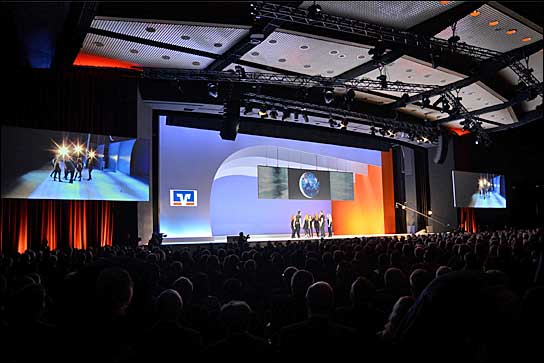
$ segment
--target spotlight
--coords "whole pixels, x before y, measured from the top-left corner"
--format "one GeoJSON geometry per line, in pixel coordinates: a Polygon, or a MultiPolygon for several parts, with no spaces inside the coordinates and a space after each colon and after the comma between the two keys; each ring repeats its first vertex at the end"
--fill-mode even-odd
{"type": "Polygon", "coordinates": [[[405,93],[401,96],[400,101],[400,105],[401,107],[405,107],[409,101],[410,97],[407,93],[405,93]]]}
{"type": "Polygon", "coordinates": [[[372,136],[375,136],[377,131],[375,127],[373,126],[370,127],[370,132],[372,136]]]}
{"type": "Polygon", "coordinates": [[[340,129],[343,130],[347,130],[348,125],[349,123],[346,119],[342,119],[340,123],[340,129]]]}
{"type": "Polygon", "coordinates": [[[382,57],[385,52],[385,49],[382,42],[380,40],[377,45],[373,48],[368,51],[368,52],[372,57],[373,60],[377,60],[377,61],[381,60],[382,57]]]}
{"type": "Polygon", "coordinates": [[[209,96],[214,97],[212,98],[217,98],[218,96],[218,87],[216,83],[208,83],[207,88],[208,86],[208,92],[209,96]]]}
{"type": "Polygon", "coordinates": [[[64,159],[69,156],[69,148],[63,144],[64,145],[59,146],[58,149],[58,155],[64,159]]]}
{"type": "Polygon", "coordinates": [[[289,118],[291,114],[289,110],[287,109],[286,108],[283,112],[282,119],[282,121],[284,121],[289,118]]]}
{"type": "Polygon", "coordinates": [[[444,98],[442,101],[442,111],[445,112],[449,112],[450,110],[450,105],[448,101],[444,98]]]}
{"type": "Polygon", "coordinates": [[[354,101],[355,97],[355,90],[353,89],[349,89],[344,96],[346,105],[348,105],[352,103],[354,101]]]}
{"type": "Polygon", "coordinates": [[[74,145],[74,153],[78,156],[83,153],[83,146],[79,144],[75,144],[77,145],[74,145]]]}
{"type": "Polygon", "coordinates": [[[270,112],[270,114],[269,114],[272,119],[277,119],[278,115],[278,113],[276,109],[272,108],[270,112]]]}
{"type": "Polygon", "coordinates": [[[323,11],[320,5],[316,4],[315,0],[312,6],[308,7],[308,11],[309,17],[314,18],[314,19],[317,18],[321,17],[323,11]]]}
{"type": "Polygon", "coordinates": [[[454,45],[460,41],[460,37],[458,35],[454,35],[448,39],[448,42],[450,45],[454,45]]]}
{"type": "Polygon", "coordinates": [[[331,115],[329,119],[329,124],[331,128],[335,128],[337,125],[338,127],[338,125],[334,119],[333,119],[331,115]]]}
{"type": "Polygon", "coordinates": [[[326,89],[324,93],[324,100],[326,104],[330,104],[334,99],[334,95],[332,90],[328,89],[326,89]]]}
{"type": "Polygon", "coordinates": [[[422,100],[422,104],[421,108],[428,108],[430,104],[430,100],[429,97],[425,96],[424,96],[422,100]]]}
{"type": "Polygon", "coordinates": [[[236,65],[235,68],[236,73],[242,78],[246,78],[246,73],[245,69],[241,66],[240,65],[236,65]]]}
{"type": "Polygon", "coordinates": [[[432,210],[430,210],[426,213],[430,216],[433,214],[432,210]]]}
{"type": "Polygon", "coordinates": [[[262,105],[259,110],[258,115],[262,118],[267,118],[268,116],[267,109],[266,105],[262,105]]]}
{"type": "Polygon", "coordinates": [[[382,74],[376,78],[381,82],[381,88],[383,89],[387,89],[388,86],[387,81],[387,76],[383,74],[382,74]]]}
{"type": "Polygon", "coordinates": [[[253,108],[250,104],[246,104],[248,105],[245,105],[243,113],[245,114],[243,115],[248,115],[248,114],[253,112],[253,108]]]}
{"type": "Polygon", "coordinates": [[[93,150],[89,150],[88,154],[88,158],[91,159],[97,158],[96,157],[96,152],[93,150]]]}

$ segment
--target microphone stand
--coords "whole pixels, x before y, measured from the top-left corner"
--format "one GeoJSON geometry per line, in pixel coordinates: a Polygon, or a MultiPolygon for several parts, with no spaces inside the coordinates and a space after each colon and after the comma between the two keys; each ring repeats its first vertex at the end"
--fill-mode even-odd
{"type": "Polygon", "coordinates": [[[449,224],[446,224],[430,216],[420,212],[405,205],[397,202],[395,202],[395,207],[399,208],[399,207],[404,210],[408,210],[413,212],[437,223],[447,228],[451,227],[450,226],[449,224]]]}

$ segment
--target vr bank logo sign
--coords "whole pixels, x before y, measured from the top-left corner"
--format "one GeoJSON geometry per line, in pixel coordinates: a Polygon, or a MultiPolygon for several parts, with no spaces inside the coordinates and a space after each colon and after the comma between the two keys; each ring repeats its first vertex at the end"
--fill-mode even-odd
{"type": "Polygon", "coordinates": [[[170,206],[197,206],[197,190],[170,190],[170,206]]]}

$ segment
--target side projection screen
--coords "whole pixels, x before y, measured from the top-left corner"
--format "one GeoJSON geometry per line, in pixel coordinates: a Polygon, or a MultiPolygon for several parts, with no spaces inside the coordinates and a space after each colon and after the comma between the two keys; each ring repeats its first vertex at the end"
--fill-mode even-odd
{"type": "Polygon", "coordinates": [[[454,194],[454,207],[479,208],[506,208],[506,197],[505,178],[503,175],[488,173],[480,173],[456,171],[452,171],[454,194]]]}
{"type": "Polygon", "coordinates": [[[258,199],[265,199],[323,200],[354,200],[354,194],[353,173],[329,171],[300,169],[277,167],[258,166],[258,199]]]}
{"type": "Polygon", "coordinates": [[[101,135],[10,127],[1,127],[1,173],[1,198],[38,199],[90,200],[131,201],[149,201],[149,144],[148,140],[101,135]]]}

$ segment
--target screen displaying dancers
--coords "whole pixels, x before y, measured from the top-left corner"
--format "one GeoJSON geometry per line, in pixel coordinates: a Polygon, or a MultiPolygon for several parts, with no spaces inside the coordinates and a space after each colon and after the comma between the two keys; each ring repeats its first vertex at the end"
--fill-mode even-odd
{"type": "Polygon", "coordinates": [[[79,133],[9,127],[2,127],[2,159],[2,198],[37,199],[95,200],[149,201],[149,144],[147,140],[79,133]]]}
{"type": "Polygon", "coordinates": [[[470,172],[452,171],[454,194],[454,201],[455,207],[484,208],[506,208],[506,193],[505,178],[503,175],[490,173],[474,173],[470,172]]]}

